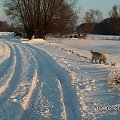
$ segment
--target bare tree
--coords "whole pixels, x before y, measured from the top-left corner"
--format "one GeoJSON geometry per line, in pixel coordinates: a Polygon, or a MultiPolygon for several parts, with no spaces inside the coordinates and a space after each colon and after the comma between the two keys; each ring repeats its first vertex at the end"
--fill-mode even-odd
{"type": "Polygon", "coordinates": [[[82,24],[76,27],[76,30],[78,34],[78,38],[79,37],[85,38],[87,34],[90,34],[93,30],[96,24],[97,23],[98,23],[103,19],[102,14],[99,10],[95,10],[91,9],[85,13],[85,18],[84,16],[85,23],[82,24]]]}
{"type": "Polygon", "coordinates": [[[120,6],[116,5],[113,5],[112,10],[110,10],[108,14],[109,14],[110,18],[109,19],[109,25],[110,23],[109,27],[112,27],[110,29],[111,33],[117,33],[115,34],[120,35],[120,6]]]}
{"type": "Polygon", "coordinates": [[[90,9],[90,10],[86,12],[86,14],[84,18],[86,23],[89,23],[90,26],[88,26],[88,30],[87,33],[91,33],[95,26],[95,24],[100,22],[103,18],[101,11],[97,10],[90,9]]]}
{"type": "Polygon", "coordinates": [[[90,9],[90,10],[86,12],[84,19],[86,23],[96,23],[100,22],[103,18],[101,11],[97,10],[90,9]]]}
{"type": "Polygon", "coordinates": [[[77,15],[75,11],[72,9],[71,5],[66,2],[64,1],[66,0],[6,0],[4,4],[5,10],[7,15],[11,17],[11,19],[17,19],[22,23],[23,23],[25,31],[26,31],[27,35],[27,36],[30,40],[33,34],[34,34],[38,37],[44,38],[46,34],[47,34],[53,31],[58,30],[57,32],[61,32],[62,34],[62,30],[68,27],[74,27],[77,19],[77,15]]]}
{"type": "Polygon", "coordinates": [[[111,18],[116,18],[120,17],[120,6],[115,5],[111,8],[113,9],[108,12],[110,13],[108,13],[111,18]]]}

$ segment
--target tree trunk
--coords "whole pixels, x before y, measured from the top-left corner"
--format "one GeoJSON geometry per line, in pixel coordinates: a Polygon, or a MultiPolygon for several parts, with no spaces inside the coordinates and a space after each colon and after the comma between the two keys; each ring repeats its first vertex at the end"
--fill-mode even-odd
{"type": "Polygon", "coordinates": [[[30,41],[31,40],[33,35],[34,35],[34,33],[32,29],[28,29],[27,27],[26,31],[27,37],[30,41]]]}

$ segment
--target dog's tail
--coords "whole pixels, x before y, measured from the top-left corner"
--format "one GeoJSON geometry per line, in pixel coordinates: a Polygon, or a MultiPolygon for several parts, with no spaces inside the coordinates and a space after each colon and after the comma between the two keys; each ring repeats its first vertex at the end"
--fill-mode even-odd
{"type": "Polygon", "coordinates": [[[91,50],[90,51],[93,55],[93,51],[91,50]]]}

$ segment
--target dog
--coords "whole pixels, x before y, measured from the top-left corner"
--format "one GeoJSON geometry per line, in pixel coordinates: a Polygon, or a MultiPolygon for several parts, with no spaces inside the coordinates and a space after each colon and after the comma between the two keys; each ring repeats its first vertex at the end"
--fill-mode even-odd
{"type": "Polygon", "coordinates": [[[93,64],[94,60],[96,64],[98,61],[101,65],[102,61],[104,64],[108,61],[107,60],[106,56],[102,53],[98,52],[93,52],[91,49],[90,51],[92,55],[92,60],[91,60],[93,64]]]}

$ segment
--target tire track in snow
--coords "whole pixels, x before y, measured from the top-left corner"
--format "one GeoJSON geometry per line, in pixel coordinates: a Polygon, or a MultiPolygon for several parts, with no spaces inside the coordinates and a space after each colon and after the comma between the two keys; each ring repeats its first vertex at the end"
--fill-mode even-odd
{"type": "MultiPolygon", "coordinates": [[[[21,55],[25,57],[27,57],[22,60],[23,61],[22,63],[24,64],[23,67],[24,67],[23,70],[24,72],[23,72],[24,74],[22,75],[23,77],[22,76],[22,81],[20,83],[17,89],[16,90],[15,95],[13,93],[13,96],[11,96],[12,99],[16,101],[19,101],[25,111],[29,106],[29,102],[36,87],[37,83],[37,72],[36,68],[37,64],[36,65],[36,60],[32,55],[30,51],[23,45],[19,44],[18,46],[20,51],[24,51],[20,53],[22,54],[21,55]],[[18,88],[19,89],[20,85],[21,86],[25,87],[24,89],[26,91],[27,91],[24,95],[24,97],[21,89],[19,90],[17,91],[18,88]],[[32,62],[32,64],[33,65],[29,65],[30,63],[28,65],[24,65],[26,64],[24,62],[32,62]],[[21,101],[16,99],[17,97],[18,96],[22,99],[21,101]],[[28,88],[27,88],[24,86],[27,86],[28,84],[28,88]],[[28,73],[26,74],[24,73],[25,72],[28,73]],[[18,93],[19,92],[21,93],[18,93]]],[[[21,115],[19,112],[19,115],[15,115],[20,117],[17,117],[17,119],[21,117],[23,113],[23,111],[21,111],[21,115]]]]}
{"type": "Polygon", "coordinates": [[[58,87],[60,92],[61,102],[63,109],[62,107],[63,110],[61,114],[61,120],[67,120],[66,107],[65,109],[64,99],[62,87],[59,79],[58,81],[58,87]]]}
{"type": "MultiPolygon", "coordinates": [[[[43,68],[47,66],[44,64],[44,60],[42,59],[41,58],[38,54],[34,49],[28,47],[27,49],[28,49],[33,56],[33,57],[35,60],[37,64],[36,66],[37,70],[38,78],[38,82],[35,90],[33,94],[29,104],[30,104],[29,108],[28,108],[28,112],[27,110],[23,115],[22,119],[27,119],[31,119],[31,116],[34,116],[36,118],[36,115],[38,118],[37,119],[42,119],[42,120],[47,117],[48,119],[49,115],[49,111],[50,112],[48,107],[52,106],[49,104],[51,104],[43,94],[42,92],[44,91],[42,90],[44,86],[44,84],[46,84],[44,80],[44,73],[48,72],[43,68]],[[33,111],[31,115],[27,116],[27,118],[26,118],[26,114],[29,114],[29,110],[30,108],[30,112],[31,110],[33,111]],[[39,115],[42,115],[38,117],[38,113],[39,112],[40,114],[39,115]],[[32,109],[35,108],[34,110],[32,109]],[[37,112],[37,115],[36,114],[37,112]]],[[[47,74],[46,77],[48,77],[47,74]]]]}
{"type": "MultiPolygon", "coordinates": [[[[66,110],[67,119],[71,120],[76,119],[76,120],[81,119],[80,113],[80,109],[79,102],[76,100],[78,99],[76,94],[75,93],[75,89],[74,91],[73,87],[70,82],[71,81],[70,78],[66,72],[51,58],[47,53],[36,47],[31,45],[27,45],[26,43],[26,46],[35,51],[37,56],[38,56],[37,59],[41,57],[40,56],[42,56],[41,59],[41,61],[40,61],[44,66],[44,67],[42,66],[43,69],[45,69],[43,73],[44,73],[43,76],[40,72],[40,76],[42,77],[42,80],[47,77],[44,76],[47,74],[48,76],[48,74],[50,72],[52,72],[55,77],[58,78],[55,80],[59,79],[62,87],[64,99],[64,103],[66,110]],[[45,62],[46,63],[42,62],[42,58],[44,62],[45,60],[45,62]]],[[[40,62],[38,65],[41,66],[40,62]]]]}
{"type": "Polygon", "coordinates": [[[2,103],[0,106],[0,118],[2,118],[2,120],[11,120],[9,119],[17,120],[21,120],[30,119],[28,120],[37,119],[56,119],[67,120],[67,119],[71,120],[76,119],[76,120],[81,119],[80,116],[80,112],[79,107],[77,103],[77,99],[74,91],[70,82],[71,81],[67,73],[58,65],[56,63],[47,53],[33,46],[25,44],[8,42],[8,46],[10,44],[13,48],[14,58],[14,62],[10,65],[14,65],[14,69],[9,76],[9,85],[5,91],[0,97],[0,103],[2,103]],[[21,93],[24,87],[26,92],[23,94],[21,93]],[[30,62],[30,66],[26,66],[26,62],[30,62]],[[27,89],[26,85],[28,81],[29,84],[27,89]],[[30,56],[25,56],[29,53],[30,56]],[[29,57],[31,57],[31,60],[29,60],[29,57]]]}
{"type": "MultiPolygon", "coordinates": [[[[24,110],[28,108],[29,104],[29,102],[35,89],[37,85],[37,81],[38,83],[37,78],[37,72],[36,65],[37,67],[36,60],[32,54],[29,50],[30,49],[28,49],[23,45],[19,45],[28,52],[32,58],[35,64],[32,64],[34,67],[35,65],[34,69],[34,73],[32,77],[29,79],[32,79],[28,81],[30,81],[30,88],[28,93],[23,99],[22,105],[24,109],[24,110]]],[[[30,75],[29,73],[28,76],[30,75]]],[[[29,69],[30,69],[30,68],[29,67],[29,69]]],[[[32,72],[33,72],[33,71],[32,70],[32,72]]]]}
{"type": "MultiPolygon", "coordinates": [[[[53,107],[56,107],[52,105],[54,104],[50,102],[50,99],[52,99],[48,97],[50,96],[49,91],[46,97],[45,95],[47,90],[50,91],[51,91],[52,88],[51,88],[51,84],[52,83],[47,83],[51,81],[47,81],[49,80],[52,80],[55,78],[51,76],[51,72],[50,71],[47,70],[43,68],[46,67],[44,68],[48,67],[45,65],[46,63],[37,53],[34,49],[29,48],[29,49],[33,55],[36,60],[37,65],[37,69],[38,75],[39,83],[38,83],[36,88],[37,88],[34,92],[33,96],[30,102],[30,107],[29,105],[28,112],[27,110],[25,114],[24,112],[22,119],[31,119],[31,115],[32,116],[38,116],[38,112],[39,113],[39,117],[36,119],[42,119],[42,120],[46,118],[53,119],[60,119],[60,117],[57,117],[61,115],[59,114],[58,113],[61,113],[59,112],[58,112],[59,106],[57,103],[58,108],[56,109],[54,108],[54,112],[57,111],[57,113],[57,114],[51,114],[51,110],[49,109],[53,109],[53,107]],[[31,112],[31,108],[32,109],[34,108],[36,109],[32,110],[34,114],[29,115],[30,116],[25,117],[27,113],[28,114],[29,114],[29,108],[31,112]],[[49,84],[50,86],[49,86],[46,88],[45,88],[46,84],[49,84]],[[46,77],[48,80],[45,79],[46,80],[42,80],[45,78],[43,77],[46,77]],[[45,89],[45,94],[44,95],[44,90],[42,89],[45,89]],[[48,79],[48,75],[49,77],[50,76],[50,78],[48,79]],[[50,75],[49,75],[49,72],[50,72],[50,75]],[[47,74],[45,73],[47,72],[47,74]],[[37,57],[38,56],[40,57],[37,57]],[[36,114],[37,112],[37,115],[36,114]]],[[[57,86],[57,81],[54,86],[53,84],[53,88],[54,87],[55,90],[57,86]]],[[[62,98],[59,98],[59,102],[60,100],[62,98]]],[[[51,98],[54,99],[56,98],[51,98]]],[[[58,95],[59,97],[59,94],[58,95]]]]}
{"type": "MultiPolygon", "coordinates": [[[[20,51],[24,51],[22,52],[21,53],[22,56],[26,56],[27,61],[28,62],[32,65],[28,66],[30,68],[26,68],[26,67],[25,65],[24,69],[28,69],[27,73],[29,74],[26,74],[28,75],[24,74],[23,81],[21,81],[18,88],[17,88],[15,93],[14,92],[12,96],[11,97],[11,101],[13,98],[13,101],[15,101],[21,104],[21,105],[23,109],[21,109],[20,108],[19,113],[16,114],[15,119],[15,120],[18,119],[16,120],[21,120],[24,113],[24,110],[25,112],[27,108],[28,110],[29,106],[30,100],[34,93],[34,91],[37,85],[37,72],[36,65],[37,67],[36,60],[29,50],[30,49],[28,49],[23,45],[19,44],[19,46],[18,46],[20,51]],[[24,96],[22,95],[23,93],[21,89],[22,89],[21,87],[20,90],[17,90],[21,86],[26,86],[28,83],[22,83],[24,82],[29,82],[29,87],[30,88],[26,88],[24,90],[24,87],[23,87],[24,91],[26,91],[28,92],[24,94],[24,96]],[[16,99],[18,96],[22,99],[21,101],[16,99]]],[[[24,57],[24,60],[22,61],[26,61],[24,57]]]]}
{"type": "MultiPolygon", "coordinates": [[[[14,46],[15,50],[17,55],[21,57],[22,58],[18,58],[16,55],[16,62],[15,66],[19,64],[19,67],[15,68],[16,71],[16,69],[20,70],[18,71],[12,75],[14,76],[9,80],[11,80],[10,82],[12,81],[11,85],[14,83],[16,87],[14,87],[14,88],[10,93],[9,90],[11,90],[11,86],[9,85],[9,87],[7,91],[8,94],[6,95],[3,94],[2,99],[4,96],[4,102],[1,103],[3,104],[0,109],[0,114],[1,116],[3,112],[9,108],[14,107],[14,104],[19,103],[19,105],[21,105],[18,110],[19,110],[18,114],[10,113],[13,114],[10,119],[17,120],[20,118],[21,118],[22,114],[23,114],[25,109],[29,106],[29,100],[30,100],[37,83],[37,75],[36,66],[36,62],[35,57],[34,59],[29,50],[25,49],[25,47],[19,44],[15,45],[14,46]],[[23,82],[28,82],[29,84],[29,90],[27,90],[27,93],[22,96],[22,91],[17,91],[17,89],[23,85],[24,85],[28,84],[23,82]],[[29,52],[29,54],[30,54],[32,58],[31,57],[31,60],[29,55],[28,58],[32,63],[33,64],[30,66],[26,66],[30,68],[26,68],[25,63],[23,62],[27,62],[29,61],[24,61],[26,56],[24,55],[27,55],[23,53],[25,53],[25,51],[29,52]],[[19,101],[15,98],[20,97],[17,99],[21,98],[19,99],[23,98],[21,99],[23,100],[19,101]],[[20,82],[16,82],[12,80],[18,80],[20,82]],[[27,74],[24,74],[25,71],[27,72],[27,74]],[[35,66],[36,67],[31,67],[32,65],[35,66]],[[23,69],[29,69],[26,71],[26,70],[23,69]],[[19,77],[18,75],[19,73],[19,77]],[[24,110],[22,110],[23,108],[24,110]],[[22,68],[23,67],[25,68],[22,68]],[[19,92],[21,93],[18,93],[19,92]]],[[[10,115],[6,116],[6,117],[10,117],[8,116],[10,115]]],[[[15,113],[17,111],[16,109],[15,113]]],[[[4,118],[3,116],[2,118],[4,118]]],[[[24,89],[24,86],[23,87],[24,89]]],[[[9,113],[9,110],[8,111],[9,113]]]]}
{"type": "Polygon", "coordinates": [[[10,51],[10,58],[9,59],[10,63],[9,61],[1,71],[0,73],[2,74],[0,79],[1,83],[0,90],[0,95],[5,92],[6,88],[7,89],[9,85],[9,83],[13,75],[16,63],[16,59],[14,53],[15,55],[14,51],[14,47],[13,49],[12,46],[9,46],[10,48],[11,53],[10,51]],[[7,69],[5,68],[8,67],[7,69]]]}
{"type": "Polygon", "coordinates": [[[13,45],[14,49],[14,52],[16,52],[15,59],[16,59],[14,72],[13,75],[10,76],[12,76],[10,80],[9,79],[9,84],[7,88],[8,89],[6,89],[4,94],[0,96],[1,100],[0,98],[0,103],[2,103],[2,105],[0,107],[6,106],[3,104],[7,104],[6,103],[8,100],[13,91],[15,90],[18,85],[20,81],[21,66],[22,62],[21,64],[21,56],[19,52],[19,51],[15,45],[13,45]]]}
{"type": "Polygon", "coordinates": [[[33,77],[31,81],[30,89],[27,95],[25,97],[24,95],[23,102],[21,104],[23,109],[20,109],[19,113],[17,115],[16,113],[15,120],[21,120],[25,110],[28,109],[30,101],[31,98],[37,85],[37,73],[36,69],[33,77]]]}
{"type": "Polygon", "coordinates": [[[37,71],[35,69],[35,73],[31,82],[31,86],[28,94],[25,98],[24,96],[24,100],[22,104],[22,105],[24,109],[28,109],[27,108],[29,104],[29,102],[35,89],[37,85],[37,71]]]}

